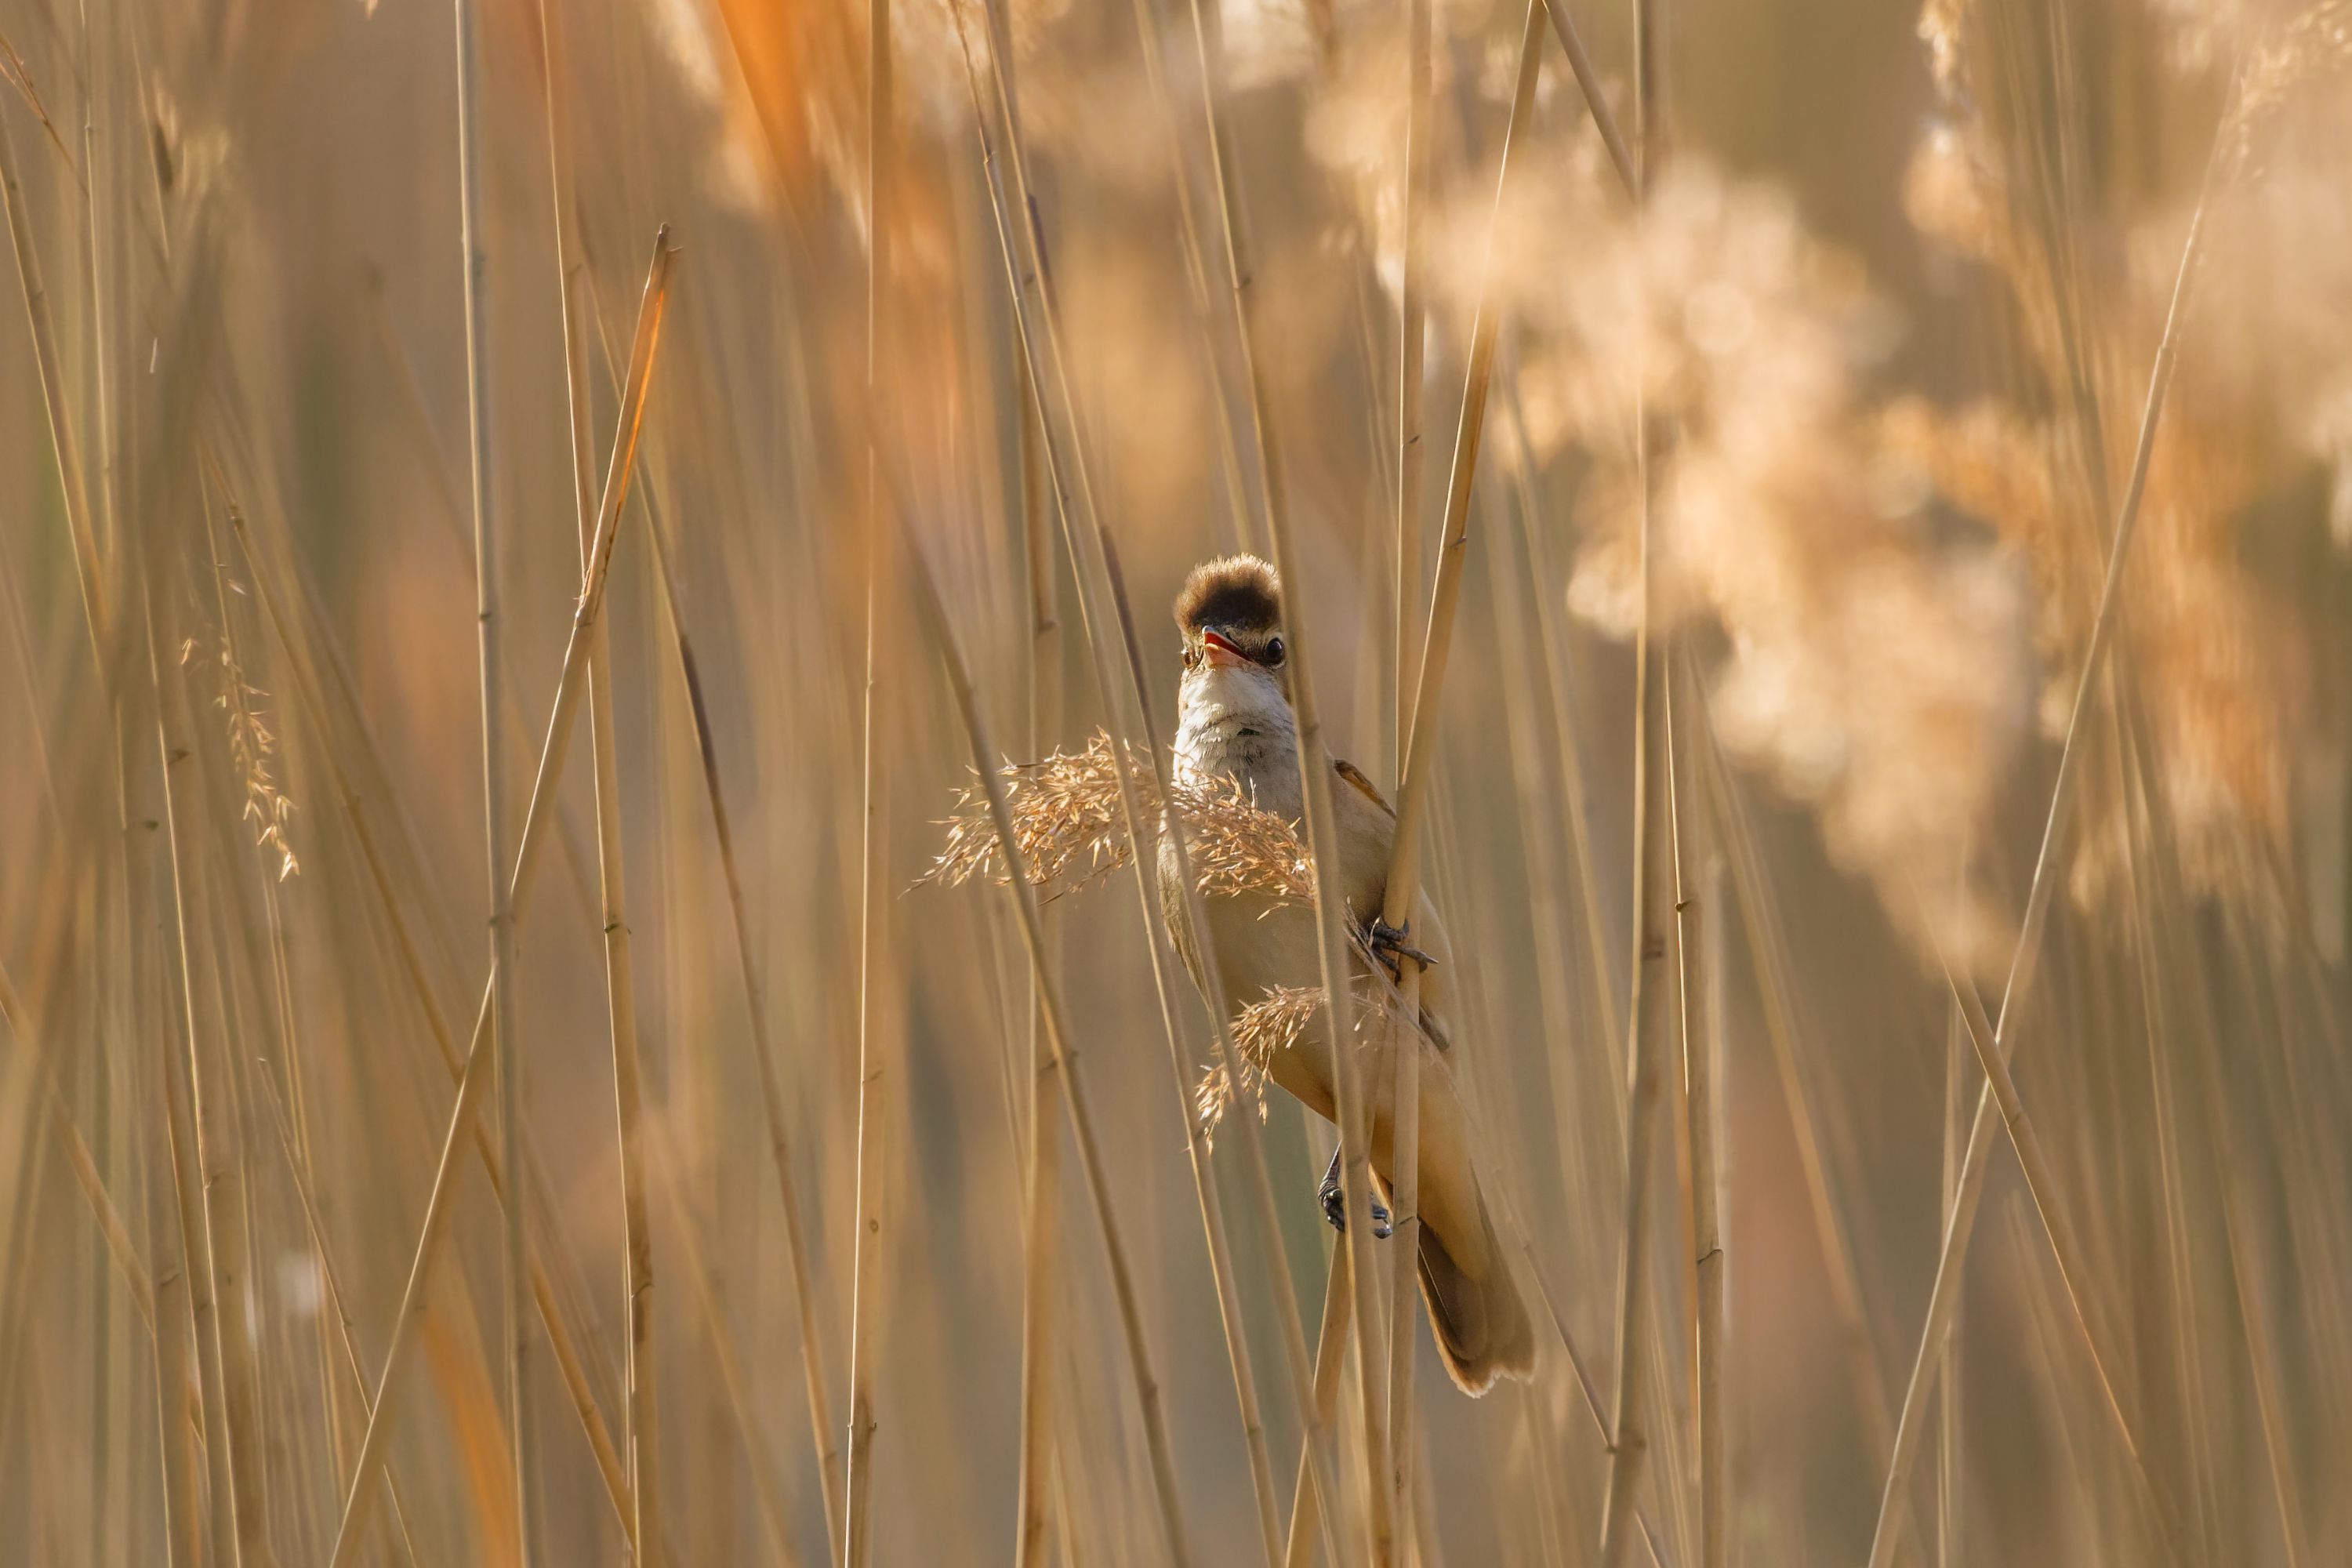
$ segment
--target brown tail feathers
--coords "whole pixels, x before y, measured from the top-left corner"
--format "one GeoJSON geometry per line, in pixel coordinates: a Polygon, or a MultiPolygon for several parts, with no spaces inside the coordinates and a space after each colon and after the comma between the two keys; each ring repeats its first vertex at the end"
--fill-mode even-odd
{"type": "Polygon", "coordinates": [[[1442,1238],[1424,1226],[1419,1238],[1418,1277],[1437,1347],[1451,1380],[1472,1397],[1486,1394],[1502,1375],[1524,1380],[1532,1376],[1536,1357],[1535,1325],[1482,1198],[1477,1216],[1486,1233],[1480,1252],[1489,1262],[1486,1278],[1474,1279],[1458,1266],[1442,1238]]]}

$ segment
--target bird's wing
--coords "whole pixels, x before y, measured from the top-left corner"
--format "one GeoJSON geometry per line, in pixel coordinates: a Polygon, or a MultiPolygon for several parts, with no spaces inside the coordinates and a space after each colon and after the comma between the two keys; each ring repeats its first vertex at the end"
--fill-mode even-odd
{"type": "Polygon", "coordinates": [[[1371,781],[1362,771],[1348,761],[1335,758],[1332,766],[1339,776],[1393,822],[1395,811],[1371,781]]]}

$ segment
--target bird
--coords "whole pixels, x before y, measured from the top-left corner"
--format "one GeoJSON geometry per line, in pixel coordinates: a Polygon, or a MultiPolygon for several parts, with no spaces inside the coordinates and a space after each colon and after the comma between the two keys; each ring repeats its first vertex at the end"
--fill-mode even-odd
{"type": "MultiPolygon", "coordinates": [[[[1339,858],[1338,895],[1382,963],[1400,952],[1423,964],[1420,1029],[1365,1030],[1358,1077],[1370,1110],[1374,1237],[1389,1234],[1384,1206],[1391,1166],[1395,1041],[1406,1040],[1423,1053],[1420,1067],[1418,1280],[1438,1351],[1452,1383],[1475,1397],[1503,1377],[1532,1378],[1537,1352],[1533,1320],[1481,1184],[1471,1127],[1449,1064],[1454,1033],[1444,1011],[1452,958],[1444,926],[1425,891],[1402,929],[1380,921],[1396,821],[1394,811],[1362,771],[1325,752],[1315,763],[1329,770],[1339,858]]],[[[1183,647],[1173,765],[1179,787],[1236,781],[1258,806],[1295,822],[1304,812],[1279,575],[1267,562],[1244,553],[1204,562],[1190,574],[1173,605],[1183,647]]],[[[1271,893],[1243,893],[1204,900],[1204,922],[1223,994],[1213,996],[1192,931],[1173,836],[1163,832],[1158,853],[1159,892],[1180,955],[1208,1005],[1234,1017],[1276,987],[1320,988],[1321,974],[1316,910],[1271,893]]],[[[1328,1121],[1336,1121],[1336,1089],[1328,1033],[1319,1021],[1266,1063],[1268,1079],[1328,1121]]],[[[1327,1218],[1341,1230],[1346,1224],[1336,1150],[1318,1194],[1327,1218]]]]}

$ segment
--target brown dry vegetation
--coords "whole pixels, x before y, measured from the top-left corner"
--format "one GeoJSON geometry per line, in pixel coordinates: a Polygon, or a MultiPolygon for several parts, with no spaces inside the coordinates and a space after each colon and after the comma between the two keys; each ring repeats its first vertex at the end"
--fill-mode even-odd
{"type": "MultiPolygon", "coordinates": [[[[11,240],[0,363],[0,1563],[1013,1563],[2323,1564],[2352,1561],[2352,10],[2340,0],[661,0],[263,5],[0,5],[0,170],[11,240]],[[1263,1082],[1323,998],[1286,988],[1233,1021],[1203,1015],[1150,889],[1177,668],[1161,605],[1192,562],[1242,547],[1290,562],[1293,639],[1329,737],[1425,828],[1418,871],[1451,924],[1453,1058],[1545,1337],[1537,1381],[1460,1398],[1398,1301],[1395,1241],[1334,1244],[1313,1194],[1333,1133],[1263,1082]]],[[[1314,900],[1317,834],[1226,790],[1174,795],[1202,892],[1314,900]]],[[[1360,1035],[1412,1014],[1367,976],[1349,1001],[1360,1035]]]]}

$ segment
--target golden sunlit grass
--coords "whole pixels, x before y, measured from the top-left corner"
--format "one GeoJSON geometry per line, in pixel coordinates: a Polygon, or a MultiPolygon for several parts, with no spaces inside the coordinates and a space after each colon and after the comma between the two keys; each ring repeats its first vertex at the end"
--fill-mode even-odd
{"type": "Polygon", "coordinates": [[[2352,1559],[2352,9],[2341,0],[1840,0],[1757,7],[1546,0],[658,0],[129,10],[36,0],[0,18],[0,187],[11,243],[0,338],[0,1559],[47,1564],[2327,1564],[2352,1559]],[[1418,1164],[1392,1165],[1396,1237],[1324,1225],[1316,1182],[1334,1147],[1350,1214],[1371,1200],[1370,1102],[1418,1108],[1420,967],[1366,943],[1426,894],[1446,912],[1445,1058],[1545,1342],[1535,1381],[1462,1399],[1431,1361],[1412,1272],[1418,1164]],[[1282,567],[1300,729],[1375,780],[1399,818],[1383,910],[1318,898],[1339,849],[1323,768],[1297,821],[1176,765],[1170,595],[1193,563],[1244,549],[1282,567]],[[1217,899],[1319,910],[1317,959],[1230,1018],[1204,1010],[1177,954],[1217,899]],[[1339,1130],[1297,1110],[1268,1073],[1335,1010],[1339,1130]]]}

